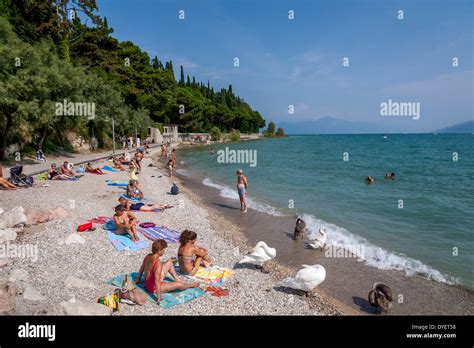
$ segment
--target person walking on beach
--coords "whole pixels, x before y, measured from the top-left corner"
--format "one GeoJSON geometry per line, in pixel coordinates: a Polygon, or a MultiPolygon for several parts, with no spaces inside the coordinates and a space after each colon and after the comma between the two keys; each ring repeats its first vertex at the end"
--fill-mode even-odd
{"type": "Polygon", "coordinates": [[[237,189],[238,191],[241,208],[240,210],[243,212],[247,212],[246,194],[246,190],[248,186],[248,182],[241,169],[240,169],[236,171],[237,175],[237,189]]]}

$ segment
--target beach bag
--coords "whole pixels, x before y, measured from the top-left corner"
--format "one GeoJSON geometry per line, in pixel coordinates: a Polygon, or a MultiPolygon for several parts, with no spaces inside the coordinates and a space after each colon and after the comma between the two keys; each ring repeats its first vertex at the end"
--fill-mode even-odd
{"type": "Polygon", "coordinates": [[[138,225],[141,226],[139,227],[146,228],[154,227],[157,225],[151,222],[145,222],[138,225]]]}
{"type": "Polygon", "coordinates": [[[77,231],[78,232],[82,232],[90,230],[94,229],[93,228],[92,222],[88,222],[90,223],[83,224],[78,226],[77,231]]]}
{"type": "Polygon", "coordinates": [[[103,296],[98,299],[97,303],[103,304],[104,305],[112,309],[113,313],[119,311],[119,304],[120,300],[119,296],[119,292],[117,289],[114,293],[108,296],[103,296]]]}

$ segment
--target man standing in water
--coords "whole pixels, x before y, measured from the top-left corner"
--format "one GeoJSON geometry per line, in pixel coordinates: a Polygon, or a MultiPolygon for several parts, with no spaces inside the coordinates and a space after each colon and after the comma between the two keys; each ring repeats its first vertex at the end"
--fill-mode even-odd
{"type": "Polygon", "coordinates": [[[248,186],[247,178],[244,176],[243,172],[240,168],[238,171],[237,169],[237,188],[239,196],[241,207],[240,211],[245,212],[247,212],[247,207],[246,200],[245,195],[246,197],[246,190],[248,186]]]}

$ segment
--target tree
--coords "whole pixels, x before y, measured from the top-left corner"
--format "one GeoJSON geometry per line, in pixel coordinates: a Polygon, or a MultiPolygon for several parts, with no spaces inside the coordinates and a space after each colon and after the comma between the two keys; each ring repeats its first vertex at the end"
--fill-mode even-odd
{"type": "Polygon", "coordinates": [[[184,86],[185,83],[184,72],[182,64],[180,67],[180,77],[179,84],[180,86],[184,86]]]}
{"type": "Polygon", "coordinates": [[[240,140],[240,132],[237,130],[231,130],[230,134],[229,136],[231,141],[235,142],[240,140]]]}
{"type": "Polygon", "coordinates": [[[267,129],[265,133],[266,133],[267,136],[274,136],[275,134],[275,126],[274,122],[270,122],[267,129]]]}
{"type": "Polygon", "coordinates": [[[220,129],[218,127],[214,126],[215,127],[212,127],[210,131],[211,139],[214,141],[220,141],[222,135],[220,129]]]}
{"type": "Polygon", "coordinates": [[[279,127],[281,128],[278,128],[276,132],[276,136],[280,137],[284,137],[285,135],[283,128],[279,127]]]}

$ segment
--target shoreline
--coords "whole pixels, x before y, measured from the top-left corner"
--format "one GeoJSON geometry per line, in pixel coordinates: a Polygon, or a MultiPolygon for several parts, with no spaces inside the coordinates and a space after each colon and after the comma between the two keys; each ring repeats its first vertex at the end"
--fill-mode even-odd
{"type": "MultiPolygon", "coordinates": [[[[55,220],[18,231],[18,237],[9,244],[37,246],[38,258],[35,262],[27,258],[13,257],[0,259],[0,279],[13,282],[15,290],[16,315],[61,315],[68,314],[111,315],[109,308],[96,303],[98,298],[112,293],[115,288],[105,282],[116,275],[137,271],[145,255],[149,253],[150,248],[133,251],[117,252],[99,224],[94,231],[77,233],[75,227],[96,216],[112,216],[118,197],[123,191],[117,187],[106,186],[105,179],[124,180],[129,177],[128,172],[118,173],[108,173],[102,176],[86,175],[76,182],[62,181],[48,181],[49,187],[43,187],[40,180],[32,188],[1,192],[0,207],[7,211],[16,206],[46,210],[61,207],[69,212],[72,216],[64,220],[55,220]],[[80,243],[69,243],[72,235],[80,243]]],[[[250,248],[244,242],[240,243],[236,228],[215,216],[203,205],[195,202],[187,188],[183,187],[183,193],[177,196],[167,194],[172,183],[163,170],[149,166],[155,159],[148,156],[144,159],[142,173],[139,178],[142,189],[153,202],[175,205],[173,208],[161,213],[135,213],[139,220],[154,222],[177,230],[192,229],[198,233],[198,243],[208,248],[210,255],[218,265],[232,269],[235,273],[222,285],[229,289],[229,296],[217,297],[206,295],[169,309],[162,308],[148,301],[144,306],[131,306],[123,304],[115,315],[321,315],[340,314],[331,303],[319,298],[317,293],[310,301],[296,293],[276,289],[273,275],[264,274],[251,267],[234,267],[250,248]]],[[[176,256],[178,244],[174,243],[168,246],[164,260],[176,256]]],[[[151,151],[155,155],[160,151],[151,151]]]]}
{"type": "Polygon", "coordinates": [[[346,314],[369,315],[373,313],[373,308],[368,305],[367,294],[374,282],[385,282],[399,295],[402,302],[399,304],[395,303],[391,313],[397,315],[472,315],[474,311],[474,293],[461,285],[451,285],[426,279],[418,275],[406,276],[403,271],[395,270],[382,270],[359,262],[354,258],[328,259],[320,252],[305,248],[303,242],[291,240],[290,236],[294,226],[294,219],[289,217],[278,217],[249,209],[248,214],[239,214],[237,201],[222,197],[212,188],[202,184],[203,176],[190,171],[190,176],[177,173],[179,178],[187,184],[196,195],[200,197],[200,201],[210,209],[238,227],[247,240],[248,244],[253,245],[259,240],[264,240],[271,246],[277,248],[277,257],[275,261],[294,274],[303,264],[323,264],[328,272],[325,280],[317,289],[340,304],[339,308],[346,314]],[[446,298],[441,305],[439,298],[446,298]]]}

